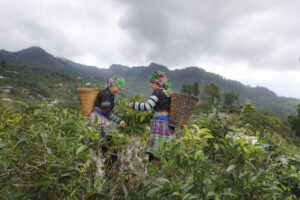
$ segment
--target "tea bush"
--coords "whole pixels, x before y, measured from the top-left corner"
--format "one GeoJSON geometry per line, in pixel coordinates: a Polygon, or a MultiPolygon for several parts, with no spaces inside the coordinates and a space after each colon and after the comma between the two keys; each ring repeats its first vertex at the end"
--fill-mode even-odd
{"type": "Polygon", "coordinates": [[[151,128],[151,112],[147,111],[140,111],[138,112],[132,109],[128,109],[128,104],[131,102],[145,102],[145,97],[144,99],[141,95],[137,95],[129,98],[125,98],[121,100],[118,100],[116,104],[116,112],[120,114],[121,119],[125,121],[126,125],[125,129],[118,129],[121,131],[126,134],[131,136],[135,135],[136,136],[140,136],[144,135],[145,136],[149,135],[151,128]]]}
{"type": "MultiPolygon", "coordinates": [[[[300,197],[300,165],[299,148],[288,143],[284,138],[268,129],[263,132],[254,132],[252,128],[229,116],[222,117],[214,116],[210,118],[197,117],[182,129],[177,129],[177,138],[176,142],[161,143],[161,165],[159,169],[155,169],[148,165],[145,153],[146,141],[150,131],[150,112],[137,112],[126,108],[128,102],[135,100],[142,101],[142,97],[138,96],[118,102],[117,109],[128,126],[124,129],[120,128],[118,133],[112,133],[114,149],[118,150],[119,159],[114,165],[107,167],[115,170],[115,174],[105,174],[97,177],[99,166],[95,157],[100,157],[98,143],[103,142],[98,133],[94,128],[86,126],[87,118],[75,111],[64,109],[58,106],[48,107],[44,105],[32,106],[20,102],[15,105],[0,107],[0,188],[1,199],[174,199],[296,199],[300,197]],[[248,136],[256,136],[257,142],[253,142],[248,136]]],[[[252,109],[251,104],[246,104],[241,112],[241,117],[252,109]]]]}

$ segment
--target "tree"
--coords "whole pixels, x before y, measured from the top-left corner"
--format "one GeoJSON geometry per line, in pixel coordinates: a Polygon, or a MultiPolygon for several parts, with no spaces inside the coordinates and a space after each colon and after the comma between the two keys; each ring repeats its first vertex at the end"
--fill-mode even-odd
{"type": "Polygon", "coordinates": [[[197,97],[199,94],[199,83],[200,82],[196,81],[192,84],[194,85],[188,85],[190,84],[184,85],[182,85],[181,90],[182,93],[195,96],[197,97]]]}
{"type": "Polygon", "coordinates": [[[3,60],[1,60],[1,66],[4,67],[6,66],[6,62],[3,60]]]}
{"type": "Polygon", "coordinates": [[[182,93],[190,95],[192,94],[192,86],[190,85],[182,85],[181,90],[182,93]]]}
{"type": "Polygon", "coordinates": [[[213,83],[211,84],[206,85],[200,97],[203,102],[202,101],[203,107],[207,108],[206,109],[206,112],[210,112],[208,111],[213,107],[215,107],[217,110],[218,112],[218,107],[220,100],[220,90],[218,85],[213,83]]]}
{"type": "Polygon", "coordinates": [[[292,128],[295,132],[298,137],[300,137],[300,104],[297,105],[297,110],[298,114],[299,115],[295,116],[292,115],[288,117],[288,120],[291,125],[292,128]]]}
{"type": "Polygon", "coordinates": [[[195,97],[197,97],[199,94],[200,93],[199,88],[199,82],[197,81],[196,80],[192,86],[192,92],[195,97]]]}
{"type": "Polygon", "coordinates": [[[228,110],[226,111],[230,111],[229,110],[238,99],[238,94],[232,91],[232,92],[225,93],[224,96],[224,103],[223,108],[228,110]]]}
{"type": "Polygon", "coordinates": [[[210,105],[214,105],[215,103],[219,103],[220,99],[220,90],[218,85],[213,83],[211,84],[206,85],[204,89],[202,94],[201,95],[201,99],[210,105]]]}

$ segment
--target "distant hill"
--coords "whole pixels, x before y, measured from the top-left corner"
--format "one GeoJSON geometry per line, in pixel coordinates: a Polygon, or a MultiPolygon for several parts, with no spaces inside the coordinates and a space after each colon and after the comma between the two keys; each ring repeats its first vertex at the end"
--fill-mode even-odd
{"type": "Polygon", "coordinates": [[[64,108],[65,107],[70,108],[78,110],[80,109],[76,88],[85,87],[100,87],[99,78],[92,78],[88,76],[74,76],[67,74],[50,71],[44,69],[32,68],[27,67],[19,63],[5,60],[0,60],[0,99],[7,101],[15,100],[19,100],[24,101],[28,103],[37,104],[43,102],[60,102],[64,108]]]}
{"type": "Polygon", "coordinates": [[[89,75],[93,76],[100,77],[99,71],[97,67],[89,66],[82,65],[71,61],[67,59],[55,57],[39,47],[30,47],[30,48],[15,52],[8,52],[4,50],[0,50],[0,59],[4,59],[12,61],[16,61],[23,64],[28,67],[42,69],[50,71],[59,73],[63,73],[73,75],[89,75]]]}
{"type": "Polygon", "coordinates": [[[269,111],[277,116],[286,117],[291,114],[296,114],[296,105],[300,103],[300,99],[279,97],[272,91],[264,87],[249,87],[237,81],[226,79],[219,75],[213,73],[207,72],[203,69],[198,67],[188,67],[184,69],[180,69],[170,70],[165,66],[152,63],[148,66],[130,67],[119,65],[113,65],[108,69],[100,69],[101,73],[106,77],[113,75],[119,75],[124,77],[126,81],[126,89],[134,93],[142,93],[148,96],[151,94],[151,90],[149,86],[148,78],[153,71],[158,69],[166,73],[166,75],[172,80],[172,90],[179,92],[183,84],[192,84],[197,80],[200,84],[200,92],[202,92],[206,84],[215,83],[219,85],[221,90],[221,95],[226,92],[233,91],[239,94],[239,98],[242,105],[247,100],[256,105],[258,110],[263,111],[269,111]]]}
{"type": "MultiPolygon", "coordinates": [[[[4,50],[0,50],[0,62],[19,63],[16,65],[21,66],[25,69],[36,69],[67,76],[75,81],[77,77],[84,77],[86,83],[95,81],[94,82],[98,84],[103,84],[105,79],[106,79],[113,75],[119,75],[125,78],[126,85],[124,90],[130,95],[142,93],[147,97],[151,94],[151,90],[149,86],[148,78],[153,71],[158,69],[166,73],[172,82],[172,91],[180,91],[181,86],[184,84],[191,84],[197,81],[200,83],[201,91],[202,91],[206,84],[215,83],[219,85],[222,93],[233,91],[239,94],[240,102],[243,103],[247,99],[257,105],[257,109],[261,111],[269,111],[281,117],[286,117],[291,114],[296,115],[296,105],[300,103],[300,99],[279,97],[272,91],[264,87],[249,87],[237,81],[226,79],[219,75],[213,73],[207,72],[203,69],[195,66],[181,69],[170,70],[165,66],[154,63],[150,63],[149,66],[144,66],[130,67],[122,65],[112,65],[107,69],[102,69],[92,66],[88,66],[76,63],[64,58],[57,58],[38,47],[32,47],[16,52],[9,52],[4,50]]],[[[74,84],[73,89],[75,89],[79,85],[74,84]]],[[[30,77],[30,72],[25,75],[30,77]]],[[[3,86],[3,80],[0,84],[3,86]]]]}

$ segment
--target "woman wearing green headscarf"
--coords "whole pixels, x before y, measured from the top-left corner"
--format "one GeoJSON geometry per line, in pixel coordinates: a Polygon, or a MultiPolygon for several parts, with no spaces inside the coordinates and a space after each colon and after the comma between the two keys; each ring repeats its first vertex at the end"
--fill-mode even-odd
{"type": "MultiPolygon", "coordinates": [[[[118,114],[113,111],[115,104],[114,99],[114,95],[120,92],[124,87],[124,78],[117,76],[113,76],[106,82],[104,90],[98,93],[95,102],[94,107],[89,117],[89,121],[88,126],[96,126],[96,128],[100,133],[100,137],[106,138],[107,142],[100,144],[100,145],[104,154],[108,150],[110,137],[105,134],[108,132],[112,133],[118,131],[112,122],[116,123],[125,128],[125,122],[121,120],[118,116],[118,114]]],[[[114,154],[111,159],[113,163],[118,159],[114,154]]]]}
{"type": "Polygon", "coordinates": [[[175,134],[174,128],[169,128],[169,113],[170,107],[171,85],[170,80],[166,77],[164,73],[156,69],[149,78],[150,86],[153,90],[152,94],[146,103],[131,102],[128,106],[131,108],[142,111],[146,110],[148,111],[153,110],[154,112],[150,137],[148,141],[147,153],[149,154],[149,161],[155,166],[160,166],[160,161],[159,154],[160,140],[167,141],[171,139],[175,139],[175,134]]]}

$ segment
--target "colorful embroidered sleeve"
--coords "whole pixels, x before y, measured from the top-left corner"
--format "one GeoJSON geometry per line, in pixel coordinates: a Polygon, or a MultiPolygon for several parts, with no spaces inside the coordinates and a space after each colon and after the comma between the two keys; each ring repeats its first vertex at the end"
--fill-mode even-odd
{"type": "Polygon", "coordinates": [[[156,95],[152,95],[147,101],[146,103],[142,103],[134,102],[133,105],[133,109],[138,110],[145,111],[149,111],[153,109],[156,104],[158,100],[158,97],[156,95]]]}
{"type": "Polygon", "coordinates": [[[114,122],[118,124],[122,121],[121,120],[115,113],[111,112],[109,116],[108,115],[108,119],[113,121],[114,122]]]}

